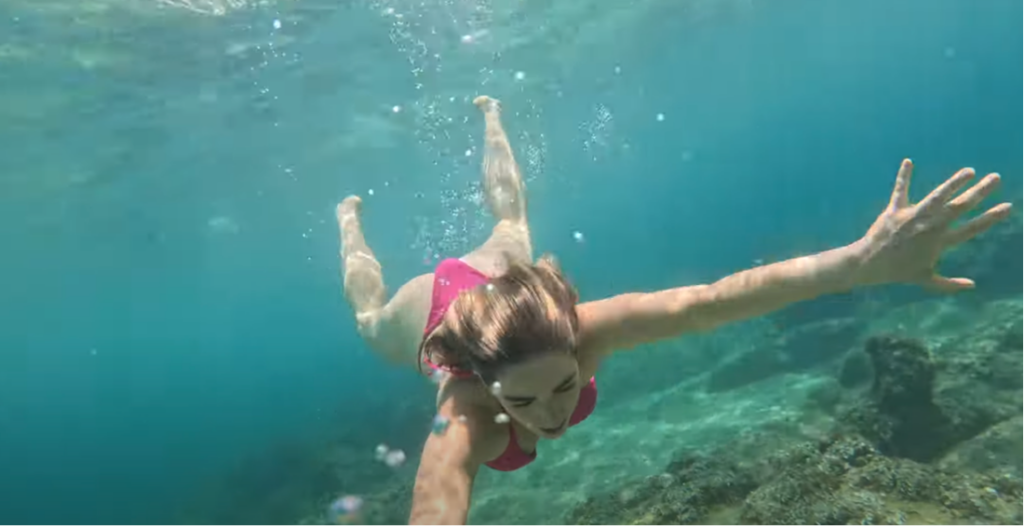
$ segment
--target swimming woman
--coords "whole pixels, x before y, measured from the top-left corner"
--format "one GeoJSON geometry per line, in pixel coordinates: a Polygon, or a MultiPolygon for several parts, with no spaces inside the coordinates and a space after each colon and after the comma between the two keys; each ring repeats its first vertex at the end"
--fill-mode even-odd
{"type": "Polygon", "coordinates": [[[597,400],[596,373],[601,362],[615,352],[769,313],[792,303],[872,285],[912,282],[947,294],[973,288],[971,279],[940,277],[934,270],[941,253],[982,233],[1011,214],[1008,202],[954,228],[951,223],[977,206],[999,185],[999,175],[991,174],[960,194],[975,173],[963,168],[918,203],[911,203],[908,195],[913,165],[903,160],[889,204],[863,238],[844,247],[739,272],[711,284],[679,287],[650,293],[628,293],[583,304],[551,258],[533,261],[524,183],[501,122],[499,101],[483,96],[473,101],[483,113],[485,128],[483,171],[486,200],[497,222],[487,242],[461,259],[443,259],[433,272],[406,282],[387,303],[381,267],[364,238],[360,220],[361,200],[350,196],[337,207],[345,294],[355,314],[358,330],[370,347],[394,363],[410,365],[439,376],[438,415],[448,426],[426,440],[416,478],[410,524],[465,524],[474,478],[481,466],[511,472],[535,461],[539,439],[556,439],[592,413],[597,400]]]}

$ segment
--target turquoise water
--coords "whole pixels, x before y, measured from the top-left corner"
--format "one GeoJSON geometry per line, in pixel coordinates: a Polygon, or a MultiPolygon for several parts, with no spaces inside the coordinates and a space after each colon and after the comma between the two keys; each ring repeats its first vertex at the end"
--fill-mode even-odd
{"type": "MultiPolygon", "coordinates": [[[[269,2],[207,15],[151,0],[17,1],[0,4],[0,308],[0,523],[296,522],[314,515],[333,495],[374,493],[408,486],[432,415],[430,383],[378,361],[359,339],[341,291],[333,206],[348,193],[363,195],[366,231],[392,290],[441,257],[464,254],[483,241],[492,221],[479,200],[481,120],[468,100],[482,92],[503,100],[508,131],[527,178],[535,248],[556,254],[586,299],[709,281],[745,267],[845,244],[861,236],[887,201],[900,159],[911,156],[918,166],[913,189],[920,196],[964,165],[1004,175],[1003,200],[1021,196],[1017,89],[1021,89],[1020,3],[1015,0],[785,1],[748,0],[491,1],[269,2]],[[372,460],[378,442],[406,450],[411,462],[395,472],[372,460]]],[[[601,375],[603,419],[549,447],[528,471],[507,476],[483,472],[474,520],[557,524],[572,505],[627,474],[657,473],[670,456],[671,443],[654,443],[644,463],[623,457],[624,447],[671,435],[671,414],[645,418],[650,401],[683,392],[676,384],[715,365],[715,355],[665,354],[661,346],[612,362],[601,375]],[[529,481],[582,487],[549,505],[525,492],[529,481]]],[[[1020,261],[1009,260],[985,287],[985,299],[1021,299],[1020,261]]],[[[700,338],[699,345],[719,352],[759,339],[757,322],[700,338]]],[[[676,401],[701,410],[726,403],[680,395],[676,401]]],[[[678,445],[714,441],[694,435],[678,445]]]]}

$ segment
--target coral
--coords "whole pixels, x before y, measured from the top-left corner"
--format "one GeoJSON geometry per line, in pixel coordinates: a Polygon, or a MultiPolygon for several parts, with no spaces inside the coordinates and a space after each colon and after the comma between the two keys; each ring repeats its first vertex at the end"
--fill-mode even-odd
{"type": "Polygon", "coordinates": [[[953,443],[948,438],[949,421],[942,411],[933,401],[933,391],[936,375],[936,367],[928,350],[919,341],[890,337],[873,337],[866,342],[865,351],[871,360],[875,377],[871,389],[870,400],[847,412],[844,423],[872,441],[886,454],[928,462],[938,456],[953,443]]]}
{"type": "Polygon", "coordinates": [[[740,461],[733,450],[722,449],[711,455],[685,456],[667,467],[666,473],[625,487],[621,492],[591,499],[580,504],[566,520],[569,524],[641,524],[720,523],[809,525],[816,524],[961,524],[965,523],[1008,524],[1021,518],[1021,480],[1012,476],[949,472],[911,461],[885,457],[863,438],[837,434],[815,442],[801,443],[760,458],[740,461]]]}
{"type": "Polygon", "coordinates": [[[618,492],[592,498],[578,505],[568,517],[568,524],[688,524],[697,523],[709,514],[714,506],[738,502],[755,487],[752,475],[747,471],[725,457],[711,455],[697,454],[687,456],[670,464],[665,473],[628,485],[618,492]]]}

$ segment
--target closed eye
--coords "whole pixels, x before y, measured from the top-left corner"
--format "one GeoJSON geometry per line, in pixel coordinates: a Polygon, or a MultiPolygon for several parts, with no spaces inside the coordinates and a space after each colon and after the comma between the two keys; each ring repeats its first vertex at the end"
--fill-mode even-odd
{"type": "Polygon", "coordinates": [[[535,399],[531,398],[512,399],[506,398],[511,403],[513,407],[519,408],[523,408],[528,406],[533,403],[535,399]]]}
{"type": "Polygon", "coordinates": [[[577,376],[573,375],[567,378],[553,390],[557,393],[564,393],[569,391],[575,388],[577,376]]]}

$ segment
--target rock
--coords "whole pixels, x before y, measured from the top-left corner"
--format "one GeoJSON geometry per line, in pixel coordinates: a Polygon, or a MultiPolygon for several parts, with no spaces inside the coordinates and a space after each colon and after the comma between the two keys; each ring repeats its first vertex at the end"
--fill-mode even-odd
{"type": "Polygon", "coordinates": [[[874,374],[870,357],[862,351],[852,351],[845,357],[839,371],[837,378],[841,386],[848,389],[858,388],[871,383],[874,378],[874,374]]]}
{"type": "Polygon", "coordinates": [[[951,471],[966,471],[1004,473],[1020,476],[1022,472],[1022,445],[1024,445],[1022,421],[1022,417],[1018,415],[992,427],[980,435],[959,445],[940,461],[941,468],[951,471]]]}
{"type": "Polygon", "coordinates": [[[848,351],[855,343],[863,328],[863,324],[852,318],[819,321],[799,326],[783,334],[770,343],[743,352],[713,369],[708,380],[708,391],[715,392],[727,391],[748,385],[780,374],[805,371],[835,360],[848,351]]]}
{"type": "Polygon", "coordinates": [[[592,498],[580,504],[567,518],[565,524],[746,524],[750,525],[941,524],[1008,524],[1021,518],[1021,482],[1019,477],[965,472],[950,472],[911,461],[885,457],[868,441],[857,436],[834,435],[815,442],[801,443],[757,457],[736,457],[737,451],[725,447],[710,454],[684,456],[668,466],[664,474],[626,484],[621,491],[592,498]]]}
{"type": "MultiPolygon", "coordinates": [[[[875,337],[868,340],[865,350],[872,363],[875,377],[868,397],[842,413],[840,422],[847,431],[853,431],[869,439],[886,455],[906,458],[920,462],[930,462],[942,457],[949,449],[1020,411],[1020,392],[1001,391],[992,385],[993,375],[987,371],[984,377],[971,376],[971,366],[977,364],[977,355],[958,355],[958,359],[938,363],[920,341],[890,337],[875,337]]],[[[1011,356],[997,355],[1020,372],[1020,352],[1011,356]]],[[[990,365],[997,360],[989,353],[981,364],[990,365]]]]}

